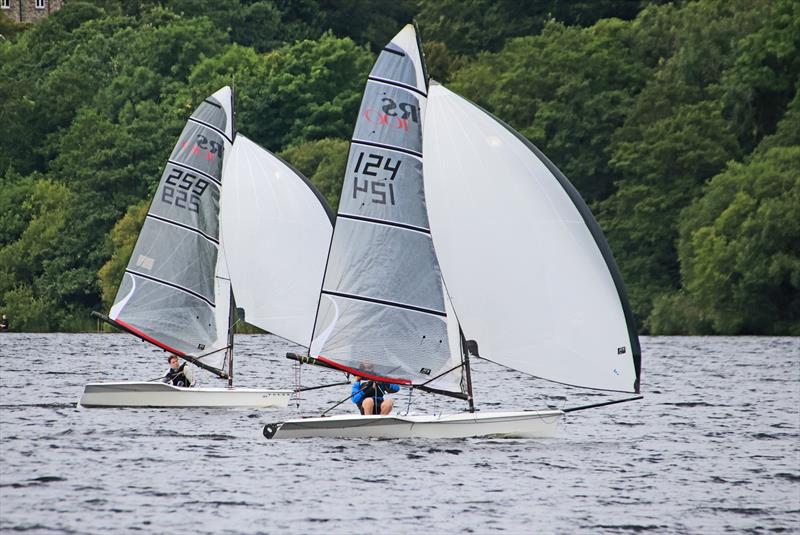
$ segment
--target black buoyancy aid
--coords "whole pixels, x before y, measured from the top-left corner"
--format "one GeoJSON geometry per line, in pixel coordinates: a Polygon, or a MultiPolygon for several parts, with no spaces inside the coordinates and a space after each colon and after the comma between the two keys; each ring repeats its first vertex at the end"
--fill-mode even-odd
{"type": "Polygon", "coordinates": [[[388,389],[387,385],[383,383],[378,383],[374,381],[368,381],[364,387],[363,385],[361,390],[366,398],[372,398],[377,397],[378,399],[382,399],[388,389]]]}
{"type": "Polygon", "coordinates": [[[167,381],[175,386],[182,387],[186,387],[190,386],[189,382],[183,372],[186,363],[184,363],[176,370],[170,369],[167,374],[167,381]]]}

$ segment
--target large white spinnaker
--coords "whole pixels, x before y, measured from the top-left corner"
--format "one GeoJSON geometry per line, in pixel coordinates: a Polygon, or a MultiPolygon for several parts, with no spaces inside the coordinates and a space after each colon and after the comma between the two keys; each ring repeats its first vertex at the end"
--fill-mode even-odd
{"type": "Polygon", "coordinates": [[[190,117],[169,159],[124,275],[109,317],[117,325],[176,355],[206,356],[201,359],[202,364],[219,371],[222,367],[227,343],[229,283],[218,277],[218,268],[223,266],[220,255],[220,232],[219,217],[224,161],[234,136],[232,93],[229,87],[224,87],[202,102],[190,117]]]}
{"type": "MultiPolygon", "coordinates": [[[[450,368],[460,348],[451,348],[446,295],[431,238],[426,210],[423,179],[422,128],[426,108],[427,80],[416,31],[408,24],[381,52],[369,76],[353,136],[309,355],[337,368],[370,378],[391,380],[398,383],[424,384],[450,368]]],[[[438,385],[448,382],[460,389],[460,368],[455,379],[441,379],[438,385]]]]}
{"type": "Polygon", "coordinates": [[[518,133],[483,110],[435,82],[430,86],[424,141],[425,165],[425,190],[432,234],[445,282],[463,330],[468,338],[477,340],[482,358],[552,381],[589,388],[628,392],[639,391],[640,347],[622,282],[602,232],[576,190],[549,160],[518,133]]]}
{"type": "Polygon", "coordinates": [[[222,230],[237,307],[244,308],[246,321],[272,333],[304,346],[309,346],[332,230],[333,214],[319,192],[304,176],[277,157],[241,134],[238,134],[226,165],[225,192],[222,202],[222,230]]]}

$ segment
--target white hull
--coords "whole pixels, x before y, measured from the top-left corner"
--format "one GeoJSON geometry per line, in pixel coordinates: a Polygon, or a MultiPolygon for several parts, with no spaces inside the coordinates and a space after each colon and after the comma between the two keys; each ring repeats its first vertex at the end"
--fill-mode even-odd
{"type": "Polygon", "coordinates": [[[304,438],[319,437],[342,438],[453,438],[483,437],[522,438],[547,438],[553,436],[564,412],[557,410],[544,411],[464,413],[433,416],[422,415],[414,416],[376,416],[344,415],[329,417],[297,419],[265,425],[263,433],[266,438],[304,438]]]}
{"type": "Polygon", "coordinates": [[[115,383],[97,383],[87,384],[79,402],[80,406],[92,408],[111,407],[188,408],[192,407],[221,408],[286,408],[293,391],[287,390],[249,389],[243,388],[184,388],[158,382],[117,382],[115,383]]]}

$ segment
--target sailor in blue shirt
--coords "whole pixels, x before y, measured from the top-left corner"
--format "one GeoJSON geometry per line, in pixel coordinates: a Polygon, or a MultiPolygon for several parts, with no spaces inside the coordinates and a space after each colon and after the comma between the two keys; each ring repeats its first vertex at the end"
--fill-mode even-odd
{"type": "Polygon", "coordinates": [[[363,381],[360,377],[356,376],[355,381],[352,386],[352,400],[359,408],[361,414],[366,415],[378,414],[383,415],[389,415],[392,409],[393,403],[391,399],[384,399],[385,394],[398,392],[400,389],[399,385],[368,380],[363,381]]]}

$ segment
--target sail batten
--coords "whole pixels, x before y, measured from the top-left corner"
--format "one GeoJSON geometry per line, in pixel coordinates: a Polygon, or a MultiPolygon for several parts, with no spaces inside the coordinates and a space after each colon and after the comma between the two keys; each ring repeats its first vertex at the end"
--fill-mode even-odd
{"type": "Polygon", "coordinates": [[[377,299],[358,295],[331,291],[322,289],[322,294],[369,302],[382,305],[438,316],[445,317],[448,315],[442,310],[437,310],[424,308],[404,303],[377,299]]]}
{"type": "Polygon", "coordinates": [[[178,227],[182,229],[199,235],[215,245],[219,245],[219,240],[203,232],[201,229],[194,227],[153,214],[149,213],[145,216],[147,217],[172,226],[178,227]]]}

